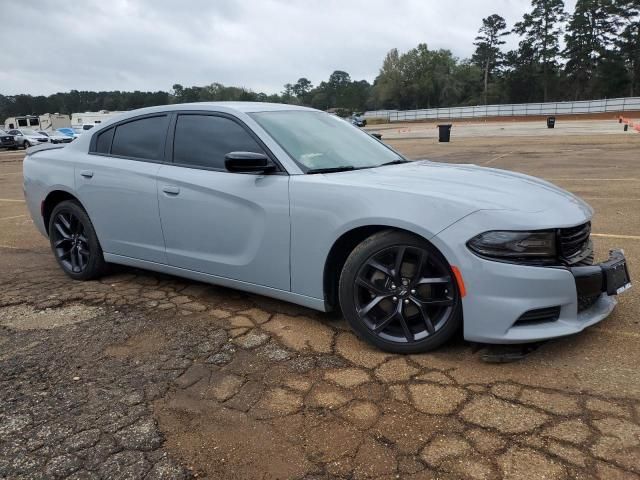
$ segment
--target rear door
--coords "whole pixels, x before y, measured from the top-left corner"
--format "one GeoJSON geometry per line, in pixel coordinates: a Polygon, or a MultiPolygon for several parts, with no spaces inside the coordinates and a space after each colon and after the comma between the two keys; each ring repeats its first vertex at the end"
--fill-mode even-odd
{"type": "Polygon", "coordinates": [[[166,256],[158,209],[156,175],[164,160],[166,138],[169,122],[169,115],[162,114],[140,117],[126,121],[101,132],[92,140],[89,154],[83,156],[76,162],[75,175],[77,192],[91,219],[104,252],[137,259],[166,264],[166,256]]]}
{"type": "Polygon", "coordinates": [[[254,134],[238,120],[228,115],[200,113],[178,113],[170,130],[173,134],[173,164],[163,165],[158,173],[158,196],[168,261],[170,265],[217,276],[284,290],[290,290],[289,253],[290,230],[289,217],[289,176],[283,171],[267,175],[231,173],[224,168],[224,156],[231,151],[247,151],[270,154],[254,134]]]}

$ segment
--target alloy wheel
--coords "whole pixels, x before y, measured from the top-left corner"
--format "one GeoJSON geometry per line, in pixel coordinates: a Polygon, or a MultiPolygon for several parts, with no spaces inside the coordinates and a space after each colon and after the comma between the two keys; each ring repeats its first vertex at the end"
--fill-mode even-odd
{"type": "Polygon", "coordinates": [[[55,252],[65,269],[73,273],[81,273],[86,269],[90,258],[90,248],[88,239],[86,235],[84,226],[80,219],[70,212],[61,212],[56,215],[53,224],[53,244],[55,252]]]}
{"type": "Polygon", "coordinates": [[[385,341],[397,343],[414,343],[433,335],[440,330],[453,315],[458,295],[448,267],[439,257],[422,248],[408,245],[397,245],[379,251],[366,260],[357,273],[354,291],[356,310],[359,319],[377,336],[385,341]]]}

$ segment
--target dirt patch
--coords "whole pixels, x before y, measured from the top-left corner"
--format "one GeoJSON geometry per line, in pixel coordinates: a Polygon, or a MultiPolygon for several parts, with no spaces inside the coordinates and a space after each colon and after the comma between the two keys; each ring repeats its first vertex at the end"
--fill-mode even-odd
{"type": "Polygon", "coordinates": [[[105,353],[110,356],[122,358],[137,356],[142,356],[158,352],[166,345],[167,339],[156,331],[151,330],[131,337],[123,344],[109,346],[105,349],[105,353]]]}
{"type": "Polygon", "coordinates": [[[29,330],[50,329],[78,323],[92,319],[103,313],[103,309],[99,307],[80,305],[70,305],[57,308],[47,308],[40,310],[28,305],[11,306],[0,308],[0,325],[16,330],[29,330]]]}

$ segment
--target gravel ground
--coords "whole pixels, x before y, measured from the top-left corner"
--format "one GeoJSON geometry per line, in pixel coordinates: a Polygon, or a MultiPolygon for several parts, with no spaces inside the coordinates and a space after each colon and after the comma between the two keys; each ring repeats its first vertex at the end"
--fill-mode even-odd
{"type": "MultiPolygon", "coordinates": [[[[81,283],[70,280],[59,271],[45,241],[34,230],[21,199],[20,155],[0,155],[0,479],[68,478],[79,479],[281,478],[536,479],[640,479],[640,346],[638,293],[632,288],[609,319],[577,336],[547,343],[523,361],[499,366],[480,361],[481,347],[457,339],[435,353],[397,357],[370,348],[353,336],[340,316],[323,314],[263,297],[132,269],[118,268],[99,281],[81,283]]],[[[640,256],[638,153],[640,136],[606,135],[599,137],[468,139],[442,145],[424,140],[400,140],[393,145],[415,158],[482,163],[540,175],[588,198],[599,212],[593,224],[601,258],[611,246],[624,246],[633,268],[640,256]]]]}

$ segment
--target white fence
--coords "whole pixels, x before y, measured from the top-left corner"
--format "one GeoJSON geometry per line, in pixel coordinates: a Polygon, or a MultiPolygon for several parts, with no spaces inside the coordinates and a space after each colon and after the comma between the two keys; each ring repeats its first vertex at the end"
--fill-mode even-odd
{"type": "Polygon", "coordinates": [[[384,118],[391,122],[433,119],[450,119],[479,118],[501,116],[551,115],[574,114],[581,114],[611,112],[640,111],[640,97],[621,98],[585,101],[518,104],[486,105],[397,111],[399,110],[386,110],[368,111],[364,113],[365,118],[384,118]]]}

